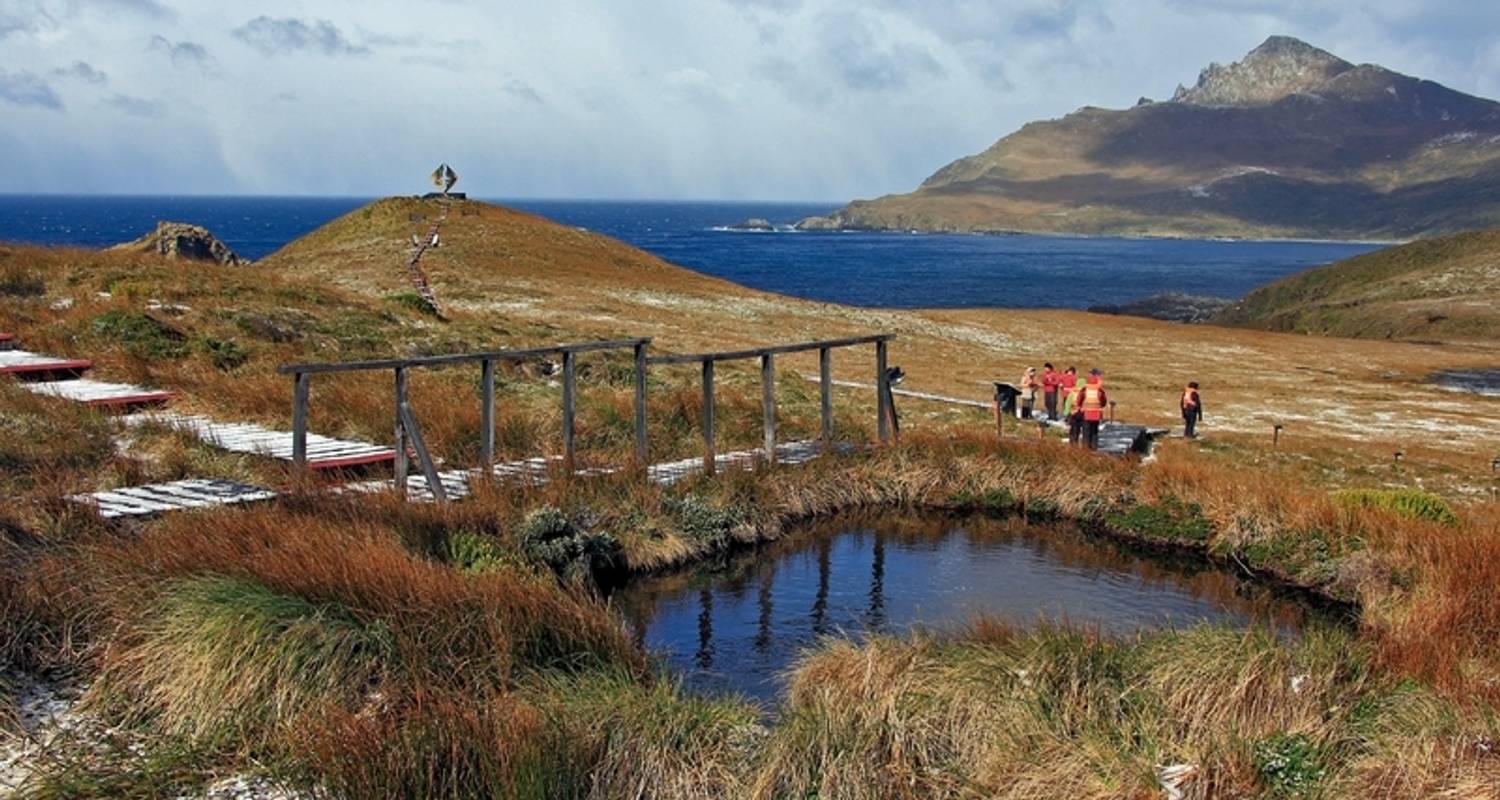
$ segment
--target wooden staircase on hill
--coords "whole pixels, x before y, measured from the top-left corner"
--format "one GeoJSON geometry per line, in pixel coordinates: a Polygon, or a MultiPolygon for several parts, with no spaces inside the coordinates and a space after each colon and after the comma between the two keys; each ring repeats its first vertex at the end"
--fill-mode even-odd
{"type": "Polygon", "coordinates": [[[420,263],[423,256],[436,238],[450,211],[451,202],[446,200],[438,200],[440,210],[425,234],[415,247],[406,264],[408,277],[418,295],[427,303],[439,317],[443,317],[443,312],[427,276],[420,263]]]}

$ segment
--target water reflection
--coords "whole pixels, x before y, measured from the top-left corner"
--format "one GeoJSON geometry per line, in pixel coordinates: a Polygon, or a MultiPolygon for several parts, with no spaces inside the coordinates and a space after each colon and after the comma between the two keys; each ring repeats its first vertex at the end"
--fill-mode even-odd
{"type": "Polygon", "coordinates": [[[1122,634],[1149,627],[1211,621],[1243,626],[1260,622],[1291,633],[1305,623],[1310,610],[1252,582],[1194,561],[1149,556],[1084,535],[1069,526],[1033,526],[1019,520],[884,518],[830,523],[759,550],[742,553],[723,564],[638,580],[612,598],[634,626],[639,639],[696,687],[737,691],[763,700],[774,696],[782,674],[802,650],[829,633],[899,632],[915,625],[940,627],[964,622],[980,613],[995,614],[1024,624],[1042,618],[1062,619],[1122,634]]]}

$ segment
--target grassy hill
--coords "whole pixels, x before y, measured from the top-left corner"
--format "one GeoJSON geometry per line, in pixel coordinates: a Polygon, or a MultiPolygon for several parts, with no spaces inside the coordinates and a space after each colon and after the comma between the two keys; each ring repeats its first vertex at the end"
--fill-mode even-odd
{"type": "Polygon", "coordinates": [[[1290,276],[1255,291],[1217,316],[1216,323],[1259,329],[1363,338],[1417,340],[1500,340],[1500,229],[1487,229],[1396,246],[1290,276]]]}
{"type": "MultiPolygon", "coordinates": [[[[28,797],[219,797],[245,783],[291,797],[868,798],[1079,797],[1159,796],[1161,763],[1195,764],[1191,796],[1496,796],[1500,775],[1486,744],[1498,739],[1500,506],[1487,498],[1500,400],[1423,393],[1426,370],[1489,364],[1494,348],[1343,340],[1055,311],[874,311],[763,294],[682,270],[616,241],[490,205],[458,204],[427,267],[450,314],[442,321],[408,301],[403,265],[411,234],[425,229],[435,204],[388,199],[347,215],[249,269],[132,254],[0,245],[0,322],[33,350],[96,359],[98,376],[181,389],[183,409],[286,426],[291,388],[276,364],[649,334],[658,353],[888,330],[909,387],[975,398],[1041,360],[1102,366],[1123,418],[1169,424],[1183,379],[1202,380],[1210,408],[1206,442],[1164,441],[1149,461],[1096,458],[1014,425],[997,441],[986,413],[903,400],[900,444],[796,466],[650,486],[631,470],[528,487],[479,486],[473,498],[446,506],[311,492],[282,466],[219,452],[150,425],[136,429],[0,380],[0,789],[28,797]],[[1360,605],[1359,626],[1315,627],[1296,637],[1205,627],[1119,639],[1064,623],[1027,630],[985,617],[956,632],[823,640],[799,663],[775,709],[690,692],[660,670],[587,577],[723,556],[731,545],[778,538],[797,522],[855,508],[974,511],[1086,523],[1120,538],[1192,553],[1360,605]],[[292,490],[266,506],[187,512],[109,526],[62,499],[69,493],[211,474],[292,490]],[[56,680],[82,697],[62,714],[68,730],[23,716],[56,680]],[[1335,381],[1341,392],[1308,392],[1308,383],[1335,381]],[[1280,447],[1270,445],[1271,423],[1287,425],[1280,447]]],[[[449,466],[473,466],[479,418],[476,368],[415,370],[411,398],[433,451],[449,466]]],[[[525,363],[500,375],[499,442],[503,456],[557,452],[558,385],[542,363],[525,363]]],[[[629,367],[593,353],[580,360],[579,440],[586,459],[629,453],[629,367]]],[[[312,384],[312,429],[385,442],[391,431],[390,374],[318,376],[312,384]]],[[[651,370],[651,437],[656,457],[694,453],[701,399],[691,367],[651,370]]],[[[753,446],[761,432],[758,366],[722,369],[720,445],[753,446]]],[[[817,401],[800,376],[815,360],[777,359],[783,431],[791,439],[817,423],[817,401]]],[[[835,419],[841,437],[869,441],[872,392],[839,391],[835,419]]],[[[869,352],[834,356],[836,378],[869,382],[874,362],[869,352]]]]}

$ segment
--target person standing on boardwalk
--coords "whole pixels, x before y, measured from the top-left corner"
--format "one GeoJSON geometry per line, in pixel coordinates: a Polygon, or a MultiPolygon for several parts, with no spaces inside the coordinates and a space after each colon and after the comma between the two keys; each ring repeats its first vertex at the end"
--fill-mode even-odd
{"type": "Polygon", "coordinates": [[[1201,397],[1198,383],[1194,381],[1188,383],[1182,394],[1180,403],[1182,416],[1185,424],[1184,435],[1188,439],[1196,438],[1195,430],[1197,422],[1201,421],[1203,414],[1201,397]]]}
{"type": "Polygon", "coordinates": [[[1102,372],[1097,369],[1092,369],[1086,382],[1079,393],[1079,409],[1082,416],[1084,442],[1089,450],[1097,450],[1099,430],[1102,423],[1104,410],[1108,402],[1108,398],[1102,383],[1102,372]]]}
{"type": "Polygon", "coordinates": [[[1021,419],[1032,419],[1039,382],[1036,375],[1036,367],[1027,367],[1020,381],[1021,397],[1021,403],[1019,413],[1021,419]]]}
{"type": "Polygon", "coordinates": [[[1058,409],[1058,393],[1061,383],[1061,377],[1050,362],[1044,364],[1041,382],[1048,421],[1055,421],[1059,420],[1058,409]]]}
{"type": "MultiPolygon", "coordinates": [[[[1074,381],[1066,386],[1062,412],[1069,425],[1068,441],[1070,446],[1077,446],[1081,440],[1083,425],[1083,420],[1080,408],[1080,397],[1083,387],[1074,381]]],[[[1070,367],[1069,371],[1075,373],[1074,377],[1076,378],[1076,370],[1070,367]]]]}

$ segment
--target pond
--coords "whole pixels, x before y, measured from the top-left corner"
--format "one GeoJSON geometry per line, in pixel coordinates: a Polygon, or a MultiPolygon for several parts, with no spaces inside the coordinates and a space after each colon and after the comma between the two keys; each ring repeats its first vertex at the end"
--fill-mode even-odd
{"type": "Polygon", "coordinates": [[[818,525],[765,547],[739,553],[722,563],[637,579],[612,596],[643,644],[693,689],[736,693],[769,703],[783,687],[785,671],[822,636],[954,627],[985,613],[1025,625],[1047,618],[1119,635],[1158,626],[1186,626],[1206,621],[1237,626],[1270,625],[1283,635],[1293,635],[1314,615],[1324,614],[1263,584],[1194,559],[1149,554],[1086,534],[1069,525],[1034,525],[1018,519],[889,516],[840,520],[818,525]]]}

